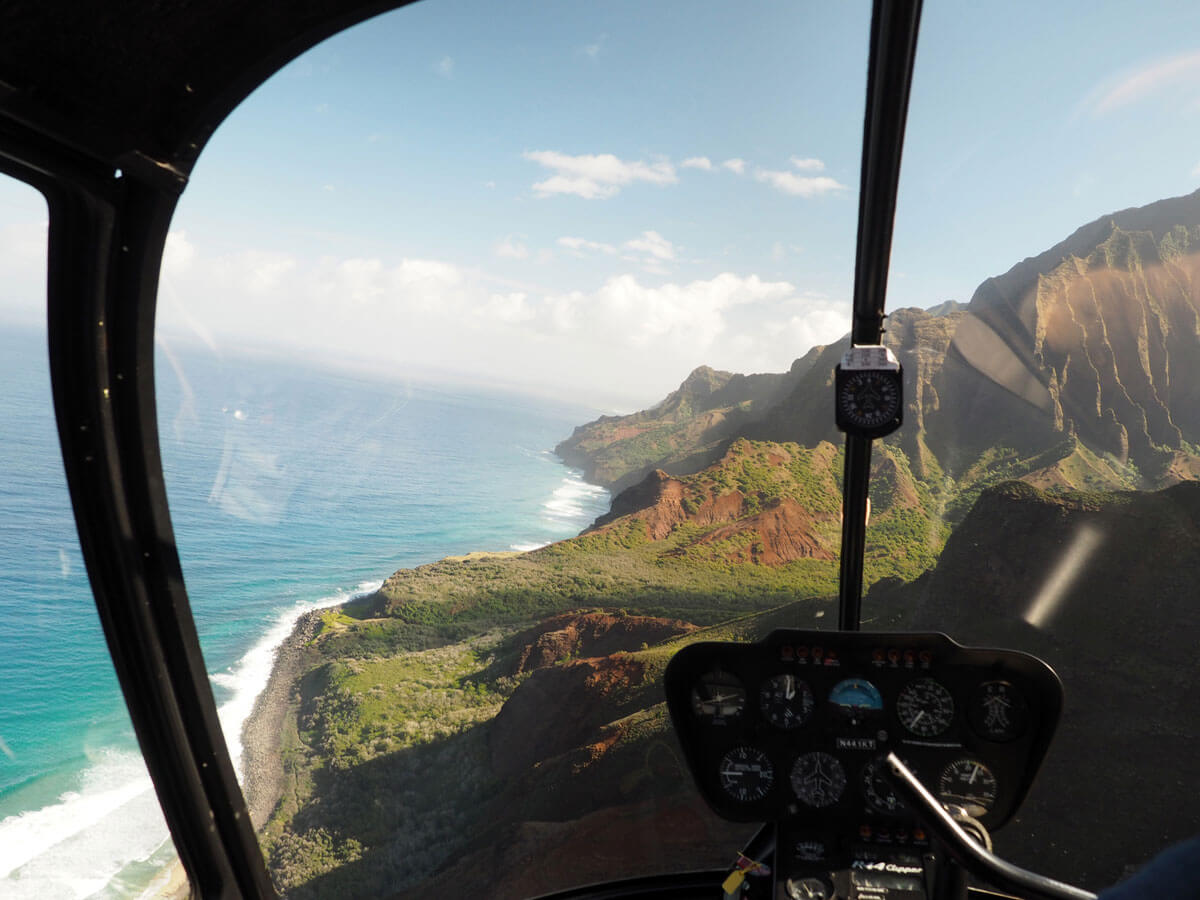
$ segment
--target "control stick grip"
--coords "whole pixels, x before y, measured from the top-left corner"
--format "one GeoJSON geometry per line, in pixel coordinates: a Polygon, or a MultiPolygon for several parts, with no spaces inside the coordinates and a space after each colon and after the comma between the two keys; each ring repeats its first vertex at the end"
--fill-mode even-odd
{"type": "Polygon", "coordinates": [[[1009,891],[1031,900],[1096,900],[1096,894],[1053,880],[1008,863],[983,848],[963,829],[894,753],[889,753],[886,759],[888,775],[897,794],[921,820],[925,828],[945,849],[948,855],[967,871],[999,889],[1009,891]]]}

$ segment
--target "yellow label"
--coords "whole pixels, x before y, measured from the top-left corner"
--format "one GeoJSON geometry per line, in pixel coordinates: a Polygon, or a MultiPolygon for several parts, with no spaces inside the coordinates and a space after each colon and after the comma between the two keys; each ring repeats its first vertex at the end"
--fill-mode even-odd
{"type": "Polygon", "coordinates": [[[745,873],[740,870],[734,870],[726,879],[722,884],[722,888],[727,895],[736,893],[745,879],[745,873]]]}

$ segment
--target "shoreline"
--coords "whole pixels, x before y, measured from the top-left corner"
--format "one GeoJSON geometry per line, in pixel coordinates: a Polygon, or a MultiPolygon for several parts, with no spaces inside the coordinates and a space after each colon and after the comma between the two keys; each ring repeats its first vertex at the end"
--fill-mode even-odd
{"type": "MultiPolygon", "coordinates": [[[[242,744],[238,769],[239,781],[256,838],[280,803],[286,783],[281,752],[283,725],[291,707],[306,645],[312,640],[324,613],[349,601],[377,592],[383,583],[375,582],[372,586],[360,585],[359,590],[301,612],[290,623],[285,637],[273,647],[270,673],[242,724],[238,738],[242,744]]],[[[191,896],[191,886],[181,862],[177,858],[160,872],[157,883],[145,897],[185,900],[191,896]]],[[[471,551],[465,554],[444,556],[446,560],[518,556],[533,548],[514,548],[498,551],[471,551]]],[[[587,528],[596,517],[584,517],[581,521],[581,530],[587,528]]],[[[594,488],[599,487],[581,478],[581,483],[594,488]]]]}
{"type": "Polygon", "coordinates": [[[289,708],[304,646],[311,640],[326,607],[305,612],[298,617],[287,636],[277,647],[269,679],[256,699],[251,712],[244,723],[240,737],[243,749],[241,764],[243,775],[242,788],[255,832],[262,828],[278,803],[283,791],[284,777],[280,749],[283,723],[289,708]]]}
{"type": "MultiPolygon", "coordinates": [[[[256,835],[264,826],[281,798],[284,784],[282,757],[280,752],[282,725],[289,708],[304,646],[312,639],[322,613],[330,607],[319,607],[301,613],[292,624],[287,635],[275,649],[270,676],[256,698],[250,713],[244,722],[239,737],[242,746],[241,765],[241,787],[256,835]]],[[[177,857],[160,874],[145,896],[167,900],[184,900],[191,896],[191,886],[181,862],[177,857]]]]}

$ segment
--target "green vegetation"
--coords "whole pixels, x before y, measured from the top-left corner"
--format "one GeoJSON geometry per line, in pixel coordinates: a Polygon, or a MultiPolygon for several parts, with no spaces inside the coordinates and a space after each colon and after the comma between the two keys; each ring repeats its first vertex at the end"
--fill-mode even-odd
{"type": "Polygon", "coordinates": [[[472,798],[491,788],[480,724],[493,718],[518,681],[512,678],[482,679],[501,632],[493,632],[434,649],[410,651],[387,657],[346,655],[348,636],[366,631],[353,621],[340,642],[319,638],[310,653],[310,668],[301,680],[298,708],[284,733],[283,753],[286,783],[283,796],[262,834],[262,843],[278,885],[292,897],[353,895],[379,884],[378,858],[369,851],[401,841],[405,858],[415,859],[434,847],[455,845],[472,798]]]}

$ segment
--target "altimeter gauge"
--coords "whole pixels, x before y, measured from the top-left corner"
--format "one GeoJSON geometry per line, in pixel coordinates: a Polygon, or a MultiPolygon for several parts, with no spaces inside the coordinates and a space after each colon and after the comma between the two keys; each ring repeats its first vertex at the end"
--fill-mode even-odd
{"type": "Polygon", "coordinates": [[[762,683],[759,696],[760,709],[766,720],[776,727],[786,730],[794,729],[803,725],[811,715],[814,704],[814,697],[811,689],[806,682],[789,673],[775,675],[762,683]]]}
{"type": "Polygon", "coordinates": [[[952,696],[944,686],[932,678],[922,678],[909,682],[899,693],[896,709],[901,723],[909,732],[922,737],[933,737],[942,733],[952,724],[955,710],[952,696]]]}
{"type": "Polygon", "coordinates": [[[869,438],[884,437],[901,426],[903,409],[902,371],[899,361],[888,347],[871,345],[856,345],[844,355],[841,362],[835,369],[835,418],[838,429],[869,438]]]}
{"type": "Polygon", "coordinates": [[[732,748],[722,757],[719,768],[719,779],[722,788],[734,799],[743,802],[750,802],[761,800],[766,797],[774,781],[774,768],[768,756],[762,750],[745,745],[732,748]]]}
{"type": "Polygon", "coordinates": [[[982,763],[974,759],[964,758],[950,763],[943,771],[938,783],[938,796],[943,802],[960,806],[966,809],[969,815],[978,818],[993,808],[997,794],[997,780],[991,771],[982,763]]]}
{"type": "Polygon", "coordinates": [[[832,806],[840,799],[847,785],[846,773],[840,761],[830,754],[818,751],[804,754],[797,758],[792,768],[790,778],[793,789],[799,799],[810,807],[821,808],[832,806]]]}

